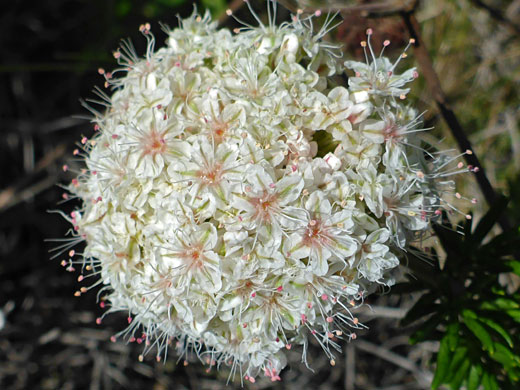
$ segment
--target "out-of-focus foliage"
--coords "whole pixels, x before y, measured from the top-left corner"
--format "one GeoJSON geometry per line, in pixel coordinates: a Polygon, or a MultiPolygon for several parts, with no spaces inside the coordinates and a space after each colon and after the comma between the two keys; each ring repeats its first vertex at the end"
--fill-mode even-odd
{"type": "MultiPolygon", "coordinates": [[[[131,12],[140,11],[144,17],[155,18],[172,12],[172,11],[185,4],[195,3],[189,0],[150,0],[137,2],[133,0],[117,0],[115,3],[116,15],[121,18],[123,18],[131,12]]],[[[202,7],[209,9],[214,17],[221,15],[227,8],[227,0],[201,0],[202,7]]]]}
{"type": "MultiPolygon", "coordinates": [[[[473,145],[478,155],[486,155],[483,162],[487,174],[494,186],[507,190],[507,179],[514,177],[520,168],[520,130],[518,126],[520,122],[520,96],[519,92],[520,74],[520,41],[518,33],[514,29],[492,17],[489,11],[477,6],[474,0],[438,0],[436,1],[422,1],[417,11],[417,17],[421,25],[423,37],[432,58],[443,88],[473,145]]],[[[520,26],[520,1],[510,0],[487,0],[482,2],[501,12],[503,16],[520,26]]],[[[425,84],[415,86],[415,92],[426,102],[431,102],[431,97],[423,79],[419,78],[425,84]]],[[[444,123],[439,122],[434,125],[447,136],[446,142],[451,142],[449,132],[444,123]]],[[[427,116],[430,118],[437,113],[434,104],[429,104],[427,116]]]]}
{"type": "Polygon", "coordinates": [[[520,262],[515,257],[520,247],[520,234],[518,227],[486,240],[491,230],[505,210],[507,201],[502,197],[481,220],[476,227],[472,229],[472,220],[467,220],[464,225],[454,227],[445,218],[442,224],[435,225],[435,230],[447,255],[443,268],[434,252],[431,260],[433,265],[410,253],[408,266],[413,276],[409,282],[399,284],[393,288],[393,293],[424,291],[423,295],[408,312],[401,325],[407,325],[419,321],[420,325],[410,340],[414,343],[430,340],[440,341],[435,374],[431,388],[436,389],[442,384],[448,384],[452,390],[456,390],[464,386],[469,390],[477,390],[480,384],[485,390],[498,390],[517,389],[520,382],[520,293],[504,286],[499,281],[499,275],[506,273],[520,274],[520,262]]]}

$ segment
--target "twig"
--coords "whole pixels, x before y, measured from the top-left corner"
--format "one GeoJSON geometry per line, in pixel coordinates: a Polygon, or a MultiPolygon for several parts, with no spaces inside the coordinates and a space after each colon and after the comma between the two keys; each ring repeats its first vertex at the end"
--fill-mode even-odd
{"type": "Polygon", "coordinates": [[[55,181],[55,178],[46,178],[38,182],[37,181],[40,174],[65,154],[66,148],[66,144],[63,143],[58,145],[41,159],[36,165],[34,170],[30,173],[21,178],[18,182],[0,191],[0,212],[16,204],[33,196],[37,193],[53,185],[55,181]]]}
{"type": "Polygon", "coordinates": [[[368,307],[364,307],[355,312],[357,313],[355,314],[375,318],[403,319],[408,309],[400,308],[395,308],[380,306],[370,306],[368,307]]]}
{"type": "Polygon", "coordinates": [[[345,390],[355,390],[356,366],[355,367],[356,355],[355,346],[353,343],[349,343],[346,347],[345,360],[345,377],[344,384],[345,390]]]}
{"type": "Polygon", "coordinates": [[[505,24],[510,28],[515,31],[516,34],[520,35],[520,27],[502,13],[502,11],[487,4],[480,0],[470,0],[474,5],[487,11],[488,11],[489,15],[496,20],[505,24]]]}
{"type": "MultiPolygon", "coordinates": [[[[488,204],[491,205],[496,201],[497,195],[487,177],[483,168],[480,163],[472,146],[454,112],[449,106],[445,95],[442,89],[440,81],[435,71],[430,57],[420,33],[420,27],[413,13],[414,12],[403,12],[402,17],[411,37],[415,39],[414,53],[422,73],[433,97],[437,104],[442,115],[458,144],[461,151],[471,150],[471,154],[465,153],[464,157],[468,165],[480,168],[474,172],[477,182],[488,204]]],[[[499,222],[504,231],[509,230],[510,226],[506,218],[502,217],[499,222]]]]}
{"type": "Polygon", "coordinates": [[[356,348],[379,357],[395,365],[403,368],[408,371],[412,372],[418,381],[421,387],[429,388],[430,381],[427,377],[428,373],[423,371],[410,360],[389,350],[359,338],[355,343],[356,348]]]}

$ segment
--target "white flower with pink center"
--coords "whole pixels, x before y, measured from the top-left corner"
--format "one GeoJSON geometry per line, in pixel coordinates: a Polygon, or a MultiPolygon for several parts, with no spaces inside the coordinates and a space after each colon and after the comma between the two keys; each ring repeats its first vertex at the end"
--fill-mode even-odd
{"type": "Polygon", "coordinates": [[[293,257],[297,259],[304,259],[315,274],[321,276],[327,274],[330,266],[336,263],[341,263],[343,267],[347,267],[351,256],[357,251],[358,243],[351,235],[354,224],[351,214],[346,209],[333,212],[330,202],[324,198],[324,194],[319,192],[313,192],[305,203],[305,208],[307,217],[304,226],[290,236],[284,247],[287,257],[293,257]]]}

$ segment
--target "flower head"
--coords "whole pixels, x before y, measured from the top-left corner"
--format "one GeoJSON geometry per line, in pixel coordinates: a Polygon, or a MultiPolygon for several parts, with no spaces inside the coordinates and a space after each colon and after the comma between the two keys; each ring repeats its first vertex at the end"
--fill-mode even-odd
{"type": "Polygon", "coordinates": [[[292,21],[277,27],[272,16],[268,25],[249,26],[232,35],[228,30],[217,30],[209,15],[194,14],[168,33],[167,45],[156,51],[149,24],[140,27],[149,44],[145,58],[138,58],[127,42],[115,55],[121,67],[114,72],[119,78],[106,77],[113,90],[106,112],[95,114],[96,136],[82,143],[87,168],[68,187],[83,203],[69,219],[74,227],[74,243],[85,240],[84,269],[101,275],[102,298],[109,310],[129,312],[129,327],[119,335],[144,334],[147,344],[155,347],[158,358],[175,339],[180,353],[204,344],[214,364],[230,364],[252,382],[260,372],[276,381],[286,362],[283,350],[315,337],[333,363],[337,338],[355,338],[355,329],[362,327],[351,312],[375,286],[392,284],[391,270],[398,266],[400,256],[444,205],[435,184],[438,177],[445,181],[447,160],[420,149],[417,114],[393,98],[409,91],[403,86],[414,78],[414,69],[395,75],[396,64],[381,56],[373,58],[369,63],[346,62],[356,73],[347,86],[332,86],[328,76],[345,70],[336,64],[337,48],[321,40],[334,20],[328,16],[325,27],[314,34],[311,16],[295,15],[292,21]]]}

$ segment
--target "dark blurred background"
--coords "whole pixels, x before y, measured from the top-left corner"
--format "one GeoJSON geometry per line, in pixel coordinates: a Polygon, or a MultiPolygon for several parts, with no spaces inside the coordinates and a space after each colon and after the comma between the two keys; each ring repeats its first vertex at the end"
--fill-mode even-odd
{"type": "MultiPolygon", "coordinates": [[[[131,38],[139,53],[144,53],[145,41],[137,29],[142,22],[150,22],[160,47],[166,35],[160,30],[159,21],[173,27],[177,25],[177,14],[186,17],[193,11],[193,2],[186,0],[42,0],[35,2],[4,0],[0,6],[0,263],[0,389],[218,389],[240,387],[239,377],[226,386],[227,370],[207,373],[197,361],[176,365],[176,357],[157,364],[152,357],[138,362],[141,345],[109,342],[110,335],[125,327],[125,319],[116,315],[109,316],[98,326],[94,321],[101,313],[94,292],[75,298],[77,272],[70,274],[60,265],[61,258],[50,261],[49,251],[55,244],[44,240],[63,237],[69,226],[59,215],[48,212],[56,209],[71,210],[75,204],[58,205],[64,192],[59,186],[73,178],[61,168],[64,163],[81,169],[81,162],[73,160],[72,151],[82,135],[91,136],[93,129],[79,99],[93,98],[92,88],[104,84],[97,68],[113,69],[116,65],[111,53],[118,47],[121,38],[131,38]]],[[[416,13],[444,88],[475,147],[480,154],[493,185],[507,192],[507,181],[515,178],[520,167],[519,100],[518,92],[520,47],[517,26],[520,1],[487,1],[507,22],[471,0],[422,1],[416,13]]],[[[282,377],[284,382],[274,384],[261,380],[248,388],[384,389],[391,390],[428,388],[431,372],[427,362],[436,345],[407,346],[408,330],[399,328],[397,324],[410,300],[383,295],[372,302],[377,311],[364,317],[371,330],[348,348],[333,369],[318,348],[311,348],[309,360],[315,372],[300,364],[299,352],[291,352],[291,362],[282,377]]],[[[391,12],[376,14],[362,7],[375,1],[342,1],[341,7],[354,7],[344,14],[346,21],[331,38],[344,43],[348,57],[359,55],[358,45],[367,27],[375,29],[374,41],[390,38],[398,56],[408,38],[400,18],[391,12]]],[[[439,118],[424,81],[419,80],[414,91],[414,103],[428,111],[426,120],[437,127],[437,134],[446,137],[447,145],[454,145],[449,132],[439,118]]],[[[245,20],[248,14],[242,1],[208,0],[196,4],[201,11],[206,7],[226,26],[235,26],[234,21],[226,19],[225,8],[232,7],[245,20]]],[[[469,178],[459,184],[470,197],[481,197],[474,182],[469,178]]],[[[260,15],[265,14],[265,2],[251,0],[260,15]]],[[[288,11],[280,11],[280,20],[289,16],[288,11]]],[[[283,1],[289,7],[295,7],[294,1],[283,1]]],[[[299,4],[315,9],[316,3],[299,4]]],[[[319,7],[326,9],[330,4],[323,2],[319,7]]],[[[400,1],[388,0],[390,6],[400,1]]]]}

